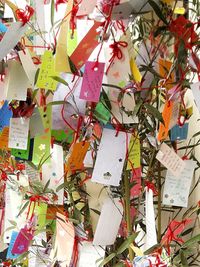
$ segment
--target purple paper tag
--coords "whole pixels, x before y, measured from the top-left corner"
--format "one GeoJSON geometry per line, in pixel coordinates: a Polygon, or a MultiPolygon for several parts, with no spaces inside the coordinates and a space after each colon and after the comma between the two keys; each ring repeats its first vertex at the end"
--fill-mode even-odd
{"type": "Polygon", "coordinates": [[[21,254],[27,251],[28,251],[30,243],[33,238],[33,235],[26,230],[28,229],[21,229],[16,239],[12,249],[12,253],[15,254],[21,254]]]}
{"type": "Polygon", "coordinates": [[[105,63],[98,63],[98,64],[97,68],[94,68],[95,64],[96,63],[92,62],[87,61],[85,65],[85,70],[84,72],[82,85],[80,95],[80,99],[83,99],[87,101],[95,102],[99,102],[100,93],[102,84],[105,63]]]}

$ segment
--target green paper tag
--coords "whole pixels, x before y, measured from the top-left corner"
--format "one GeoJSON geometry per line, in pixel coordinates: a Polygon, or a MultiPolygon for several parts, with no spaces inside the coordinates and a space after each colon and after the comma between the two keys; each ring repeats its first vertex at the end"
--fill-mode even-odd
{"type": "Polygon", "coordinates": [[[12,156],[22,159],[27,160],[29,159],[30,145],[30,136],[28,139],[27,150],[15,149],[11,149],[11,152],[12,156]]]}
{"type": "Polygon", "coordinates": [[[107,124],[107,123],[109,120],[111,116],[110,112],[109,112],[101,102],[99,102],[96,107],[95,109],[95,113],[97,114],[95,114],[98,119],[105,124],[107,124]]]}
{"type": "Polygon", "coordinates": [[[42,136],[36,136],[34,139],[33,156],[33,157],[32,161],[34,165],[38,166],[41,162],[45,161],[45,163],[51,162],[50,161],[50,156],[51,138],[51,134],[50,132],[42,136]]]}
{"type": "Polygon", "coordinates": [[[74,34],[72,39],[71,36],[72,31],[70,30],[68,31],[67,42],[67,48],[68,54],[70,57],[72,53],[73,53],[77,46],[78,41],[77,40],[77,30],[74,30],[74,34]]]}
{"type": "Polygon", "coordinates": [[[66,131],[62,130],[52,130],[51,133],[52,137],[54,137],[56,141],[60,142],[65,141],[68,143],[72,143],[73,139],[73,134],[74,132],[70,129],[66,131]]]}

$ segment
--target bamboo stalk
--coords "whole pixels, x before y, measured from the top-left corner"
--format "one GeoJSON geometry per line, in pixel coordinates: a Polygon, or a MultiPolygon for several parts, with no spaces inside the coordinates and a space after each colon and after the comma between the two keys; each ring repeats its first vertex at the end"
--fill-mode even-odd
{"type": "MultiPolygon", "coordinates": [[[[129,237],[132,233],[132,227],[131,218],[130,207],[131,209],[130,200],[130,183],[128,175],[128,171],[125,171],[124,178],[124,186],[125,192],[124,196],[125,208],[125,216],[127,225],[127,229],[128,235],[129,237]]],[[[129,246],[129,257],[131,262],[133,262],[134,255],[133,251],[129,246]]]]}
{"type": "Polygon", "coordinates": [[[161,203],[161,169],[160,162],[158,162],[158,208],[157,223],[158,238],[158,242],[162,241],[161,240],[161,219],[162,215],[161,212],[162,214],[161,203]]]}

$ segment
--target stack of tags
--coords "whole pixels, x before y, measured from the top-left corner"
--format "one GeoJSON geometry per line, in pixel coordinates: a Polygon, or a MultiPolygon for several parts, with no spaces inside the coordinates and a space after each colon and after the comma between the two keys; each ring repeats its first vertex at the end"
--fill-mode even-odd
{"type": "MultiPolygon", "coordinates": [[[[147,266],[157,266],[159,258],[161,267],[169,266],[153,249],[152,254],[133,259],[132,250],[143,252],[139,245],[145,250],[158,246],[161,236],[162,225],[159,225],[162,209],[166,206],[187,208],[189,195],[194,186],[193,175],[198,165],[194,156],[190,158],[190,153],[195,148],[190,141],[189,146],[183,147],[184,155],[182,159],[177,150],[178,144],[188,139],[193,103],[188,103],[185,94],[189,76],[191,70],[199,75],[200,67],[199,59],[195,52],[200,39],[196,33],[197,23],[189,21],[183,15],[177,18],[171,5],[160,5],[158,0],[123,0],[61,1],[57,0],[17,1],[4,0],[0,6],[0,235],[0,253],[3,266],[28,266],[97,267],[130,264],[136,267],[147,266]],[[172,43],[174,47],[173,59],[168,48],[172,43]],[[177,80],[177,69],[180,73],[181,81],[177,80]],[[182,49],[186,58],[180,59],[182,49]],[[165,34],[170,37],[165,45],[165,34]],[[152,19],[146,17],[150,12],[152,19]],[[138,241],[143,234],[142,240],[138,241]]],[[[191,88],[197,107],[200,108],[200,83],[191,81],[191,88]]]]}

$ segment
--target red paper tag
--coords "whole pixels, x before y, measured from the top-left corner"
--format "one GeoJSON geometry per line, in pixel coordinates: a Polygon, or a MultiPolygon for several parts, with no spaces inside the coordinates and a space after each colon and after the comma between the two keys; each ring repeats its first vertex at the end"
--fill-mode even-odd
{"type": "Polygon", "coordinates": [[[26,230],[28,229],[23,229],[25,228],[21,229],[17,237],[13,247],[12,252],[14,254],[22,254],[27,251],[28,251],[29,247],[29,245],[32,239],[33,239],[33,235],[26,230]]]}
{"type": "Polygon", "coordinates": [[[80,94],[80,99],[85,99],[83,100],[94,102],[98,102],[99,100],[103,77],[104,72],[104,68],[105,64],[103,63],[99,63],[98,62],[97,67],[94,68],[95,64],[96,63],[87,61],[85,65],[85,69],[83,77],[83,81],[80,94]]]}
{"type": "Polygon", "coordinates": [[[86,62],[93,51],[98,44],[99,43],[98,40],[99,33],[97,32],[97,28],[103,24],[100,22],[95,22],[94,24],[87,34],[82,40],[71,56],[72,57],[70,57],[73,63],[76,67],[78,69],[80,69],[85,63],[86,62]]]}
{"type": "Polygon", "coordinates": [[[135,197],[139,195],[141,191],[142,186],[141,185],[141,169],[140,167],[135,169],[134,168],[132,175],[131,182],[135,182],[136,183],[131,189],[130,193],[131,197],[135,197]]]}

